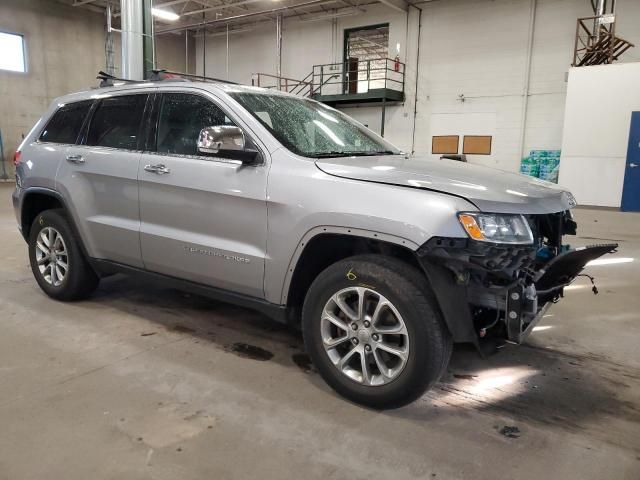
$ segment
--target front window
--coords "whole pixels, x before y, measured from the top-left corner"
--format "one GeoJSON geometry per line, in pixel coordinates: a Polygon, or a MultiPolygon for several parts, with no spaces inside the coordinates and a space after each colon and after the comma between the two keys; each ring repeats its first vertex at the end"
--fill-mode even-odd
{"type": "Polygon", "coordinates": [[[253,115],[259,121],[287,148],[297,154],[313,158],[364,155],[400,154],[399,150],[367,129],[361,126],[342,113],[323,104],[312,100],[275,94],[236,92],[230,95],[253,115]]]}
{"type": "Polygon", "coordinates": [[[162,153],[188,155],[198,155],[197,142],[200,131],[205,127],[225,125],[235,125],[219,107],[207,99],[198,95],[177,93],[168,93],[162,95],[157,132],[157,142],[156,151],[162,153]]]}

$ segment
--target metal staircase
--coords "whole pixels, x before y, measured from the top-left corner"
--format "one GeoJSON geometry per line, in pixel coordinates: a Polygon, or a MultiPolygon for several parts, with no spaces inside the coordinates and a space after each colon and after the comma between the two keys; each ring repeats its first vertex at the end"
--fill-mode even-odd
{"type": "Polygon", "coordinates": [[[573,67],[610,64],[619,59],[621,55],[634,46],[632,43],[616,35],[616,25],[615,0],[591,0],[594,16],[581,18],[577,20],[574,50],[573,67]]]}
{"type": "Polygon", "coordinates": [[[383,58],[374,60],[348,61],[338,63],[314,65],[311,72],[301,80],[264,73],[253,73],[251,85],[283,91],[297,95],[312,98],[333,105],[348,103],[399,102],[404,101],[404,88],[405,64],[393,59],[383,58]]]}

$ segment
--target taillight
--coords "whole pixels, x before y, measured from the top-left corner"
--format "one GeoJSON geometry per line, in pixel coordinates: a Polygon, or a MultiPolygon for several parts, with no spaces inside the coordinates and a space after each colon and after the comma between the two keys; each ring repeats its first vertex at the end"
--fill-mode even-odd
{"type": "Polygon", "coordinates": [[[13,162],[14,166],[18,166],[21,160],[21,153],[18,149],[18,151],[16,151],[13,158],[13,162]]]}

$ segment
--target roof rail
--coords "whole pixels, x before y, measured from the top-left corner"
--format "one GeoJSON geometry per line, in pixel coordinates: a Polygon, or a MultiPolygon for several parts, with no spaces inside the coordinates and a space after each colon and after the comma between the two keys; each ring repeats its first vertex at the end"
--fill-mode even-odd
{"type": "Polygon", "coordinates": [[[171,81],[182,81],[186,82],[195,80],[196,81],[206,81],[216,83],[220,83],[237,84],[237,82],[219,79],[217,78],[179,72],[170,71],[162,69],[154,69],[149,79],[145,80],[135,80],[120,78],[100,70],[96,78],[101,81],[99,87],[101,88],[114,86],[116,82],[122,82],[132,84],[136,84],[152,82],[171,81]]]}
{"type": "Polygon", "coordinates": [[[99,87],[101,88],[105,87],[114,86],[114,82],[137,83],[143,83],[147,81],[142,79],[142,81],[126,79],[120,78],[110,74],[103,71],[99,71],[96,79],[101,80],[99,87]]]}
{"type": "Polygon", "coordinates": [[[199,75],[180,72],[171,71],[163,69],[157,70],[152,70],[153,74],[150,80],[154,81],[173,80],[173,81],[182,79],[187,80],[193,79],[203,81],[208,81],[217,83],[238,84],[237,82],[199,75]]]}

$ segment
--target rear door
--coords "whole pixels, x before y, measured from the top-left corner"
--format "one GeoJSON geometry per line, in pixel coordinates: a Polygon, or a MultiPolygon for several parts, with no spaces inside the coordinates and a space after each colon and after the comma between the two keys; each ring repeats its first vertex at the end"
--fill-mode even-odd
{"type": "Polygon", "coordinates": [[[156,94],[153,121],[157,128],[148,145],[149,151],[143,154],[139,172],[142,257],[146,269],[179,278],[262,298],[266,246],[267,212],[266,208],[267,164],[244,166],[238,162],[217,156],[205,156],[198,153],[196,146],[200,130],[205,127],[220,125],[236,125],[242,128],[249,137],[246,127],[237,122],[225,107],[206,93],[166,92],[156,94]]]}
{"type": "Polygon", "coordinates": [[[149,94],[124,92],[110,96],[104,96],[96,101],[85,127],[81,144],[69,147],[58,171],[57,180],[58,189],[62,191],[67,199],[71,199],[70,205],[88,251],[92,257],[109,260],[136,267],[142,267],[139,233],[140,221],[137,177],[144,129],[145,110],[149,94]]]}
{"type": "Polygon", "coordinates": [[[64,161],[69,146],[75,145],[81,134],[82,128],[93,104],[94,100],[82,100],[59,105],[40,132],[36,141],[29,144],[26,149],[25,161],[22,167],[28,169],[23,176],[23,187],[35,186],[56,189],[55,180],[60,163],[64,161]]]}

